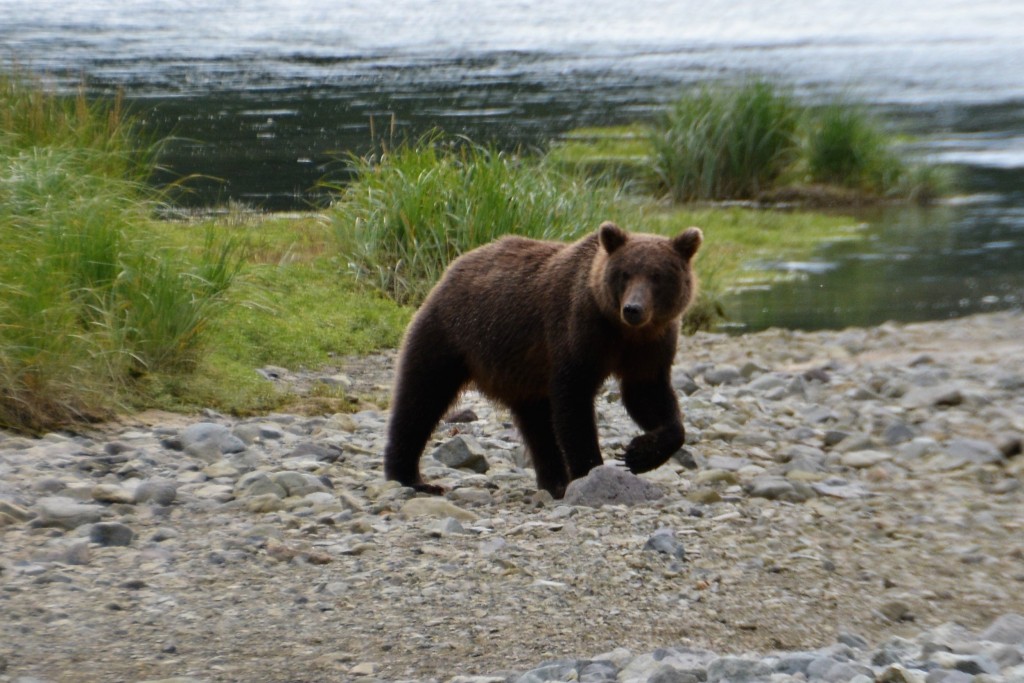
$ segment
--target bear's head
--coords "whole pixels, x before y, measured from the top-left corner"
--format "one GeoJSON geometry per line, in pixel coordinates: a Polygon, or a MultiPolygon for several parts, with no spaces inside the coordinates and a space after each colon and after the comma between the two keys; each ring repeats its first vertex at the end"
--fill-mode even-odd
{"type": "Polygon", "coordinates": [[[637,233],[628,233],[612,222],[604,222],[598,232],[599,247],[591,270],[590,286],[603,313],[627,328],[638,331],[660,329],[679,318],[695,294],[696,285],[691,266],[692,259],[702,243],[703,235],[699,228],[690,228],[673,238],[637,233]]]}

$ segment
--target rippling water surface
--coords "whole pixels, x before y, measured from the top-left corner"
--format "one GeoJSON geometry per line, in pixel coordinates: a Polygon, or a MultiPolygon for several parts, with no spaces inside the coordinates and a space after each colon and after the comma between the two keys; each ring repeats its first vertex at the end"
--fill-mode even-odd
{"type": "Polygon", "coordinates": [[[393,122],[402,135],[437,128],[503,144],[540,144],[572,126],[630,121],[647,116],[689,84],[753,73],[778,77],[810,100],[843,93],[865,100],[922,141],[914,150],[936,160],[961,165],[970,198],[934,211],[890,211],[871,218],[867,246],[830,246],[790,284],[739,295],[728,303],[735,319],[749,326],[819,327],[953,316],[977,310],[1021,306],[1024,283],[1024,81],[1024,3],[961,0],[716,2],[578,0],[326,2],[111,0],[78,3],[0,0],[0,54],[69,88],[83,82],[98,93],[121,88],[157,135],[177,135],[164,160],[175,175],[201,174],[191,201],[208,204],[235,199],[270,208],[300,207],[320,198],[316,183],[344,154],[369,148],[371,118],[378,134],[393,122]]]}

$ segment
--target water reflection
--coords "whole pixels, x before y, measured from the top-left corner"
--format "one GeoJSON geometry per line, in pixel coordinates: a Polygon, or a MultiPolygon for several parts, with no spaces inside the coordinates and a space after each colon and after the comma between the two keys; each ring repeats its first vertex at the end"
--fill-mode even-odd
{"type": "Polygon", "coordinates": [[[871,219],[863,242],[837,242],[821,249],[818,272],[805,271],[793,279],[764,290],[741,291],[725,301],[732,322],[745,331],[776,326],[801,329],[815,329],[873,325],[892,320],[908,322],[955,317],[981,311],[1004,309],[1024,305],[1020,273],[1024,257],[1024,216],[1016,215],[1006,196],[990,196],[984,201],[926,209],[904,207],[885,210],[871,219]]]}
{"type": "Polygon", "coordinates": [[[656,82],[606,84],[567,77],[557,85],[528,74],[510,74],[481,85],[482,76],[461,78],[449,70],[482,68],[480,64],[457,63],[433,69],[411,66],[336,87],[297,88],[293,87],[243,91],[212,91],[185,97],[151,96],[129,98],[133,107],[145,117],[147,129],[157,136],[173,136],[160,160],[167,169],[156,180],[166,183],[187,175],[189,193],[179,198],[182,204],[207,206],[233,199],[271,210],[292,209],[322,203],[327,197],[319,185],[324,176],[343,176],[344,162],[349,155],[366,153],[382,140],[393,143],[441,129],[448,135],[464,135],[484,145],[493,142],[507,148],[540,147],[571,127],[633,121],[651,116],[664,98],[677,90],[656,82]]]}

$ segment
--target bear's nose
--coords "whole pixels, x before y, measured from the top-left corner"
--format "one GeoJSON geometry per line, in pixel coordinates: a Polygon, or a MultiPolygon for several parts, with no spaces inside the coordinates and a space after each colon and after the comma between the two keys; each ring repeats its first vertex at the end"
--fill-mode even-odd
{"type": "Polygon", "coordinates": [[[622,306],[622,316],[624,321],[630,325],[640,325],[644,320],[644,309],[640,304],[634,303],[628,303],[622,306]]]}

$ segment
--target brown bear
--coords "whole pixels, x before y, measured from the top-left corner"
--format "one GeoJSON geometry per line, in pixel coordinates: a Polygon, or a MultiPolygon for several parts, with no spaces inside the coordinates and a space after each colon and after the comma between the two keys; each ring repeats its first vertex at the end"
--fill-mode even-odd
{"type": "Polygon", "coordinates": [[[400,353],[384,460],[386,478],[428,493],[443,494],[443,488],[423,482],[418,460],[433,430],[459,394],[471,382],[487,396],[509,407],[536,470],[537,485],[559,499],[569,483],[602,463],[594,407],[595,396],[608,376],[617,376],[626,412],[646,433],[636,436],[625,449],[624,463],[636,474],[662,466],[685,442],[681,414],[670,380],[682,314],[696,292],[691,262],[702,241],[702,231],[693,227],[672,238],[628,232],[607,221],[594,233],[570,244],[508,236],[465,254],[453,262],[417,312],[408,329],[400,353]]]}

